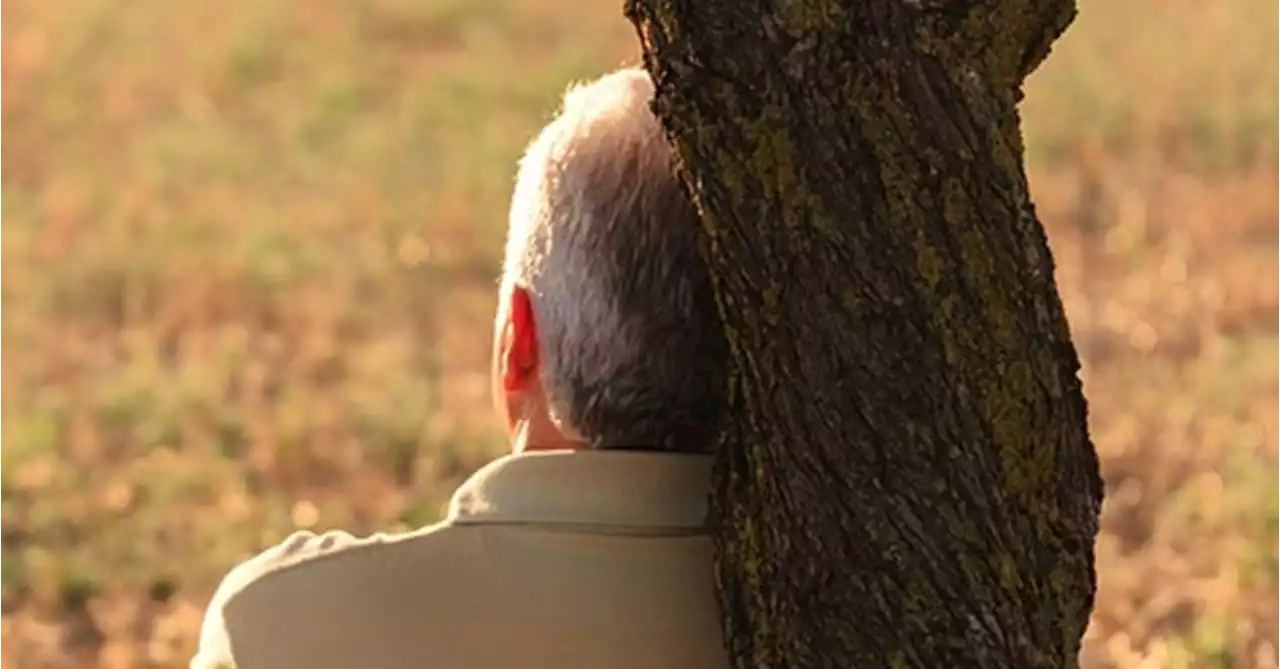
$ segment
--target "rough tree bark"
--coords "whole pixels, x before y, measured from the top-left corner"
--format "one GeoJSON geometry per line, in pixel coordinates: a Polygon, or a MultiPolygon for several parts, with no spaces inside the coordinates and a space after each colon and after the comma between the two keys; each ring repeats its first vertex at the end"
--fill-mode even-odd
{"type": "Polygon", "coordinates": [[[1074,666],[1096,589],[1092,555],[1103,489],[1089,436],[1076,356],[1053,277],[1052,258],[1028,195],[1016,105],[1022,83],[1074,16],[1073,0],[779,0],[768,4],[725,0],[630,0],[627,7],[658,88],[655,104],[703,215],[706,250],[735,367],[731,389],[733,423],[721,441],[711,513],[717,536],[719,588],[735,667],[1061,667],[1074,666]]]}

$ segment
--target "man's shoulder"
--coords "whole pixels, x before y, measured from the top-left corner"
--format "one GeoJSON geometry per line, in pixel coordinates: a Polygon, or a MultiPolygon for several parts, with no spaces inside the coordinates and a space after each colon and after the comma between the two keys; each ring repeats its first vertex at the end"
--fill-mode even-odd
{"type": "Polygon", "coordinates": [[[410,550],[419,555],[439,551],[432,550],[454,545],[460,526],[449,523],[442,523],[411,532],[399,533],[378,533],[362,538],[343,531],[329,531],[319,534],[309,531],[296,532],[279,543],[244,561],[232,569],[224,579],[215,598],[225,604],[241,593],[260,584],[285,575],[300,576],[312,571],[324,571],[327,579],[346,571],[359,571],[374,563],[390,558],[389,553],[410,550]]]}
{"type": "Polygon", "coordinates": [[[309,531],[298,531],[277,544],[266,549],[242,562],[229,571],[219,587],[213,601],[225,604],[243,591],[276,573],[294,569],[303,569],[319,560],[330,559],[386,544],[393,535],[376,534],[368,537],[358,537],[343,531],[329,531],[319,534],[309,531]]]}
{"type": "Polygon", "coordinates": [[[302,594],[304,600],[323,595],[323,591],[341,591],[384,572],[387,565],[405,562],[396,554],[411,550],[416,560],[458,553],[457,526],[443,523],[412,532],[387,534],[382,533],[360,538],[344,531],[330,531],[319,534],[308,531],[296,532],[277,544],[247,559],[230,570],[219,585],[207,609],[202,629],[199,654],[191,667],[235,667],[225,662],[231,657],[231,641],[228,626],[231,611],[247,599],[258,601],[249,609],[255,609],[265,600],[272,601],[271,609],[276,611],[297,609],[288,602],[302,594]]]}

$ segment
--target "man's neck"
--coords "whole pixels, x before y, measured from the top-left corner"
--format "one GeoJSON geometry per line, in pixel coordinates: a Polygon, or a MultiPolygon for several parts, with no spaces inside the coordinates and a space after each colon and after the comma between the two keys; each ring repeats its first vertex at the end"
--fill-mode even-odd
{"type": "Polygon", "coordinates": [[[548,419],[547,421],[522,421],[517,425],[512,442],[512,453],[520,453],[534,451],[561,450],[582,450],[589,447],[585,442],[567,437],[554,426],[548,419]]]}

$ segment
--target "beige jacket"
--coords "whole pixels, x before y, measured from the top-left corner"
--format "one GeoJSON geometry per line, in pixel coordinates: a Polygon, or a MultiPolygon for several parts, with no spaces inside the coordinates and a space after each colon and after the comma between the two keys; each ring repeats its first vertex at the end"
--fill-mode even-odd
{"type": "Polygon", "coordinates": [[[338,668],[362,669],[542,667],[554,668],[721,669],[727,666],[713,582],[711,544],[703,529],[711,459],[701,456],[611,451],[561,451],[505,456],[479,471],[455,493],[446,521],[413,533],[357,539],[343,533],[300,533],[235,568],[222,583],[207,613],[193,669],[338,668]]]}

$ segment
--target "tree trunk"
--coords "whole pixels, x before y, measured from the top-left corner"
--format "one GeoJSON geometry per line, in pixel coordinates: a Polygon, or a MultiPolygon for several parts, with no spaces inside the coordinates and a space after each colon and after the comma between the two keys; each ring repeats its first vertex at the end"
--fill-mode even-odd
{"type": "Polygon", "coordinates": [[[628,9],[658,88],[654,107],[682,159],[682,173],[702,211],[706,253],[732,355],[731,424],[720,445],[712,506],[726,635],[735,667],[1073,667],[1094,598],[1093,554],[1102,487],[1071,342],[1043,230],[1029,201],[1016,105],[1022,82],[1074,16],[1073,0],[903,0],[738,2],[730,0],[630,0],[628,9]]]}

